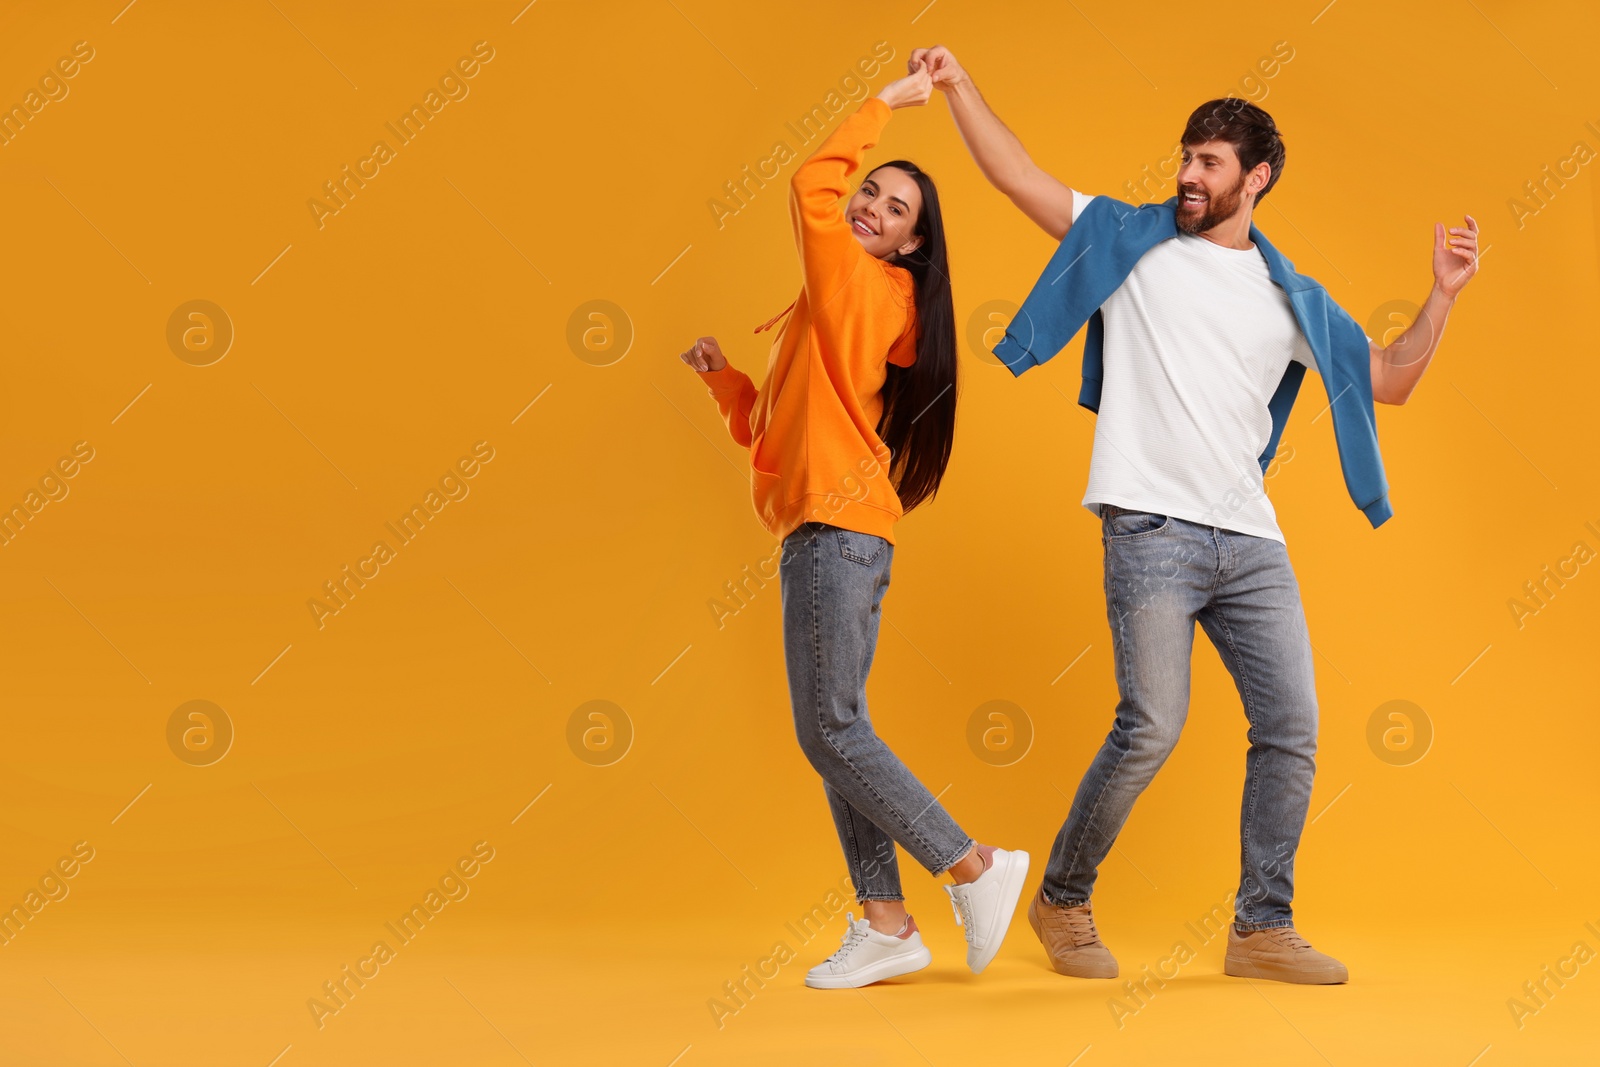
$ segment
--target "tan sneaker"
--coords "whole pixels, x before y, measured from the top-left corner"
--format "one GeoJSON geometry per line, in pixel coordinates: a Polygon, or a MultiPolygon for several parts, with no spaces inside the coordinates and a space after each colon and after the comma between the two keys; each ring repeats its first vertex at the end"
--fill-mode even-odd
{"type": "Polygon", "coordinates": [[[1054,969],[1062,975],[1087,978],[1116,978],[1119,972],[1116,960],[1101,941],[1093,920],[1089,902],[1073,907],[1060,907],[1049,902],[1042,896],[1042,887],[1028,908],[1029,923],[1046,950],[1054,969]]]}
{"type": "Polygon", "coordinates": [[[1339,961],[1314,949],[1292,927],[1272,927],[1241,935],[1230,923],[1224,970],[1227,975],[1303,984],[1337,984],[1349,981],[1347,968],[1339,961]]]}

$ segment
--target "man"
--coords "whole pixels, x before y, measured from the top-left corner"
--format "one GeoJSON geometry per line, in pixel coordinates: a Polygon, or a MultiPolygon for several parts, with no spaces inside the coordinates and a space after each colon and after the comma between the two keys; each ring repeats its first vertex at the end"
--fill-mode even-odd
{"type": "Polygon", "coordinates": [[[994,352],[1015,375],[1054,356],[1087,322],[1081,403],[1098,413],[1085,505],[1102,520],[1107,602],[1119,696],[1115,722],[1079,787],[1028,915],[1057,972],[1079,977],[1116,977],[1118,964],[1097,933],[1089,903],[1097,871],[1138,798],[1174,748],[1187,713],[1194,624],[1200,623],[1236,682],[1250,726],[1241,826],[1241,874],[1225,962],[1227,974],[1302,983],[1344,983],[1347,968],[1298,936],[1292,914],[1294,859],[1309,806],[1318,728],[1312,654],[1295,576],[1262,481],[1307,368],[1323,378],[1347,488],[1374,528],[1392,515],[1377,442],[1372,403],[1404,404],[1432,358],[1455,297],[1477,270],[1477,224],[1435,229],[1432,288],[1415,322],[1386,348],[1372,341],[1315,281],[1297,273],[1252,224],[1253,208],[1277,182],[1285,163],[1283,140],[1268,113],[1238,98],[1209,101],[1194,112],[1184,129],[1176,197],[1140,207],[1078,192],[1041,170],[989,107],[948,48],[913,50],[911,65],[927,62],[967,146],[986,178],[1061,245],[994,352]]]}

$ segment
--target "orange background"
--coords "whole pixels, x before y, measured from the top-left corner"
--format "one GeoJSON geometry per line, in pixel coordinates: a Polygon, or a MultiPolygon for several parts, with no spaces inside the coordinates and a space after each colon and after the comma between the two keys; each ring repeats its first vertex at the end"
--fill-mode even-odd
{"type": "MultiPolygon", "coordinates": [[[[8,1064],[1027,1063],[1577,1063],[1595,1058],[1600,970],[1586,965],[1519,1027],[1506,1002],[1583,944],[1600,951],[1600,870],[1594,851],[1597,578],[1586,563],[1520,628],[1507,602],[1584,542],[1600,551],[1593,363],[1600,183],[1590,162],[1521,221],[1508,203],[1582,141],[1600,151],[1595,11],[1587,4],[1293,2],[1233,11],[1176,4],[734,4],[719,0],[351,5],[108,1],[0,11],[0,104],[18,103],[81,40],[94,54],[0,151],[8,204],[0,504],[20,503],[80,440],[94,453],[0,552],[7,714],[0,792],[0,906],[20,903],[79,841],[93,852],[0,950],[0,1062],[8,1064]],[[773,552],[752,514],[742,455],[677,353],[704,332],[755,373],[767,343],[749,332],[793,299],[799,277],[784,200],[794,162],[719,227],[711,201],[790,132],[881,41],[894,51],[875,93],[919,44],[948,43],[1043,166],[1085,192],[1110,193],[1167,157],[1191,108],[1230,89],[1262,102],[1285,130],[1290,161],[1256,222],[1359,319],[1426,294],[1432,224],[1470,212],[1483,224],[1484,270],[1459,299],[1441,352],[1409,405],[1378,414],[1396,518],[1374,533],[1345,496],[1320,383],[1308,384],[1269,486],[1297,566],[1318,658],[1323,738],[1296,905],[1302,931],[1352,968],[1348,987],[1296,988],[1223,978],[1221,941],[1198,944],[1184,925],[1232,896],[1244,720],[1215,651],[1198,641],[1189,729],[1103,868],[1096,916],[1128,979],[1187,941],[1198,957],[1118,1027],[1114,985],[1057,978],[1020,920],[994,967],[974,979],[937,883],[901,861],[935,964],[924,975],[850,994],[803,990],[802,971],[833,950],[844,916],[806,940],[785,926],[817,905],[830,915],[844,870],[818,785],[788,723],[775,582],[718,625],[710,602],[773,552]],[[494,456],[320,630],[308,606],[481,441],[494,456]],[[493,55],[320,229],[309,204],[481,40],[493,55]],[[319,1029],[307,1002],[359,960],[480,841],[494,856],[319,1029]],[[171,345],[168,320],[192,299],[217,305],[234,335],[220,360],[205,331],[171,345]],[[709,1003],[781,943],[795,956],[718,1026],[709,1003]],[[1426,751],[1368,744],[1373,713],[1401,699],[1426,751]],[[195,699],[220,707],[233,739],[216,754],[172,716],[195,699]],[[1256,65],[1282,41],[1294,52],[1266,78],[1256,65]]],[[[940,499],[905,520],[870,695],[881,732],[973,834],[1034,853],[1036,873],[1115,703],[1095,522],[1080,506],[1092,421],[1075,403],[1080,342],[1020,381],[966,348],[958,446],[940,499]],[[1000,699],[1032,744],[1009,766],[967,739],[974,711],[1000,699]]],[[[983,181],[938,101],[895,117],[876,158],[916,158],[941,182],[960,324],[982,335],[990,301],[1020,301],[1051,251],[1049,240],[983,181]]]]}

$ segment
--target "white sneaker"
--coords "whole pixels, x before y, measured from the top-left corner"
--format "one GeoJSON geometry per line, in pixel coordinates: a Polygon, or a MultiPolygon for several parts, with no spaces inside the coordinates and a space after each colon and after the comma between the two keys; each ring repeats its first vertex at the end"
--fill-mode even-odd
{"type": "Polygon", "coordinates": [[[931,964],[931,955],[913,924],[910,936],[903,938],[874,931],[866,919],[856,920],[852,914],[847,914],[849,925],[839,949],[830,958],[807,971],[805,986],[822,989],[855,988],[922,969],[931,964]]]}
{"type": "Polygon", "coordinates": [[[992,855],[991,867],[972,883],[944,886],[950,895],[957,922],[963,926],[968,946],[967,964],[974,974],[981,973],[997,953],[1009,927],[1020,897],[1029,864],[1029,854],[1023,850],[1009,851],[996,848],[992,855]]]}

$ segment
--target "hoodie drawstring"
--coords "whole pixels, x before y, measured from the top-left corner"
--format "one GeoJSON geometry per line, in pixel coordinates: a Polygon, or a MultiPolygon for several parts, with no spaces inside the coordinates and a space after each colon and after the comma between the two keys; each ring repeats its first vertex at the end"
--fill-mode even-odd
{"type": "Polygon", "coordinates": [[[754,330],[754,333],[758,334],[771,328],[792,311],[797,301],[792,303],[782,311],[754,330]]]}

